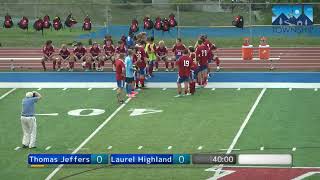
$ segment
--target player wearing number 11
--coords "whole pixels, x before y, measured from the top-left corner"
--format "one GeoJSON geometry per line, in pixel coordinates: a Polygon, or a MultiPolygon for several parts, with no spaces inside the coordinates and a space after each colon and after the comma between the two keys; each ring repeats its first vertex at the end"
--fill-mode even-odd
{"type": "Polygon", "coordinates": [[[199,72],[198,77],[199,75],[198,81],[199,79],[199,85],[203,87],[207,84],[207,71],[208,67],[209,53],[209,48],[204,44],[203,43],[202,39],[198,40],[198,46],[196,50],[196,57],[199,63],[199,72]]]}
{"type": "Polygon", "coordinates": [[[193,63],[192,59],[189,55],[189,53],[188,49],[183,50],[183,54],[176,63],[176,64],[178,68],[178,78],[177,83],[178,91],[178,95],[174,97],[180,97],[182,92],[182,90],[181,83],[185,83],[184,84],[185,95],[191,95],[189,92],[189,84],[191,72],[191,68],[193,67],[193,63]]]}

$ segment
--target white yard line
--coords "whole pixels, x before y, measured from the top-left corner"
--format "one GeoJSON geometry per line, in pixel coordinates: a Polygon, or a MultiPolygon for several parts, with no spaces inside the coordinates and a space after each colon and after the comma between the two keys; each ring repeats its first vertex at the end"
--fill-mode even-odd
{"type": "MultiPolygon", "coordinates": [[[[266,88],[263,88],[257,98],[247,115],[241,126],[238,131],[229,147],[226,153],[226,154],[230,154],[234,148],[243,131],[250,119],[253,113],[258,105],[264,94],[266,90],[266,88]]],[[[223,165],[221,165],[215,172],[214,176],[208,179],[212,180],[216,180],[218,177],[223,167],[223,165]]]]}
{"type": "MultiPolygon", "coordinates": [[[[106,124],[122,109],[124,108],[127,103],[132,99],[130,98],[128,98],[125,102],[125,103],[118,107],[105,121],[101,124],[85,139],[71,154],[75,154],[91,140],[106,124]]],[[[56,168],[47,176],[45,180],[49,180],[65,165],[61,164],[56,168]]]]}
{"type": "MultiPolygon", "coordinates": [[[[240,151],[240,149],[232,149],[232,151],[240,151]]],[[[219,149],[222,151],[227,151],[229,149],[219,149]]]]}
{"type": "Polygon", "coordinates": [[[34,114],[37,116],[58,116],[60,114],[56,113],[48,113],[44,114],[34,114]]]}
{"type": "Polygon", "coordinates": [[[17,89],[15,88],[14,88],[10,90],[1,96],[0,99],[1,101],[3,99],[11,93],[17,89]]]}

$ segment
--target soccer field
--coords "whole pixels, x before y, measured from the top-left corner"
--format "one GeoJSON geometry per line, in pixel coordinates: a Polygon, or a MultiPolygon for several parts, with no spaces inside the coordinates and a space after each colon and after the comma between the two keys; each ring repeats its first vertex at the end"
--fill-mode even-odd
{"type": "MultiPolygon", "coordinates": [[[[0,176],[9,179],[44,179],[49,176],[53,179],[198,179],[206,179],[215,175],[216,169],[209,165],[174,165],[116,166],[72,168],[64,166],[57,168],[31,168],[27,166],[27,154],[32,153],[175,153],[224,153],[229,152],[238,154],[245,153],[288,153],[293,155],[293,167],[303,167],[306,172],[312,169],[306,167],[320,167],[319,143],[320,111],[318,110],[320,99],[320,93],[311,89],[259,89],[198,89],[196,95],[178,98],[173,97],[176,93],[176,89],[146,89],[141,91],[136,99],[128,99],[126,104],[119,106],[116,101],[115,92],[111,89],[45,89],[37,90],[45,97],[37,104],[36,112],[43,115],[37,115],[38,130],[37,149],[32,150],[20,149],[22,133],[20,119],[21,100],[27,91],[36,89],[0,89],[1,139],[0,143],[1,167],[0,176]],[[52,113],[59,113],[54,115],[47,115],[52,113]]],[[[257,179],[259,173],[273,171],[276,175],[278,168],[267,167],[263,168],[253,168],[247,172],[242,172],[240,166],[230,167],[222,167],[221,175],[231,169],[233,173],[225,174],[224,178],[241,179],[241,173],[247,173],[247,177],[253,176],[257,179]]],[[[301,169],[281,168],[284,179],[294,176],[301,169]]],[[[320,178],[315,173],[310,179],[320,178]]]]}

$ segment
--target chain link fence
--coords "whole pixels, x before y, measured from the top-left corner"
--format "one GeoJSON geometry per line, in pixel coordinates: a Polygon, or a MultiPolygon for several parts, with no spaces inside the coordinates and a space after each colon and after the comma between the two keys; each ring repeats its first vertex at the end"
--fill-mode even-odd
{"type": "MultiPolygon", "coordinates": [[[[133,18],[139,20],[140,31],[144,31],[143,26],[143,18],[148,15],[154,21],[157,16],[162,18],[167,17],[173,12],[179,25],[168,32],[155,31],[147,32],[161,39],[170,39],[178,37],[182,37],[192,39],[203,33],[208,34],[208,36],[219,38],[228,38],[235,37],[239,38],[248,37],[254,38],[260,36],[282,36],[293,37],[292,34],[297,33],[295,37],[302,36],[315,36],[320,37],[319,25],[314,25],[310,31],[310,27],[302,27],[305,29],[293,29],[289,26],[284,29],[275,26],[271,26],[272,22],[272,9],[273,3],[251,3],[248,1],[229,0],[201,1],[191,1],[185,0],[180,2],[179,0],[171,1],[145,1],[149,3],[132,3],[126,0],[115,3],[111,1],[104,3],[98,0],[89,2],[80,0],[78,1],[64,1],[56,3],[20,3],[0,2],[0,23],[3,24],[4,17],[7,13],[11,15],[15,24],[17,24],[22,16],[26,16],[30,19],[30,23],[29,27],[31,27],[36,18],[48,15],[53,19],[54,16],[58,16],[64,21],[67,16],[71,13],[78,22],[74,29],[78,34],[72,37],[74,40],[90,38],[97,39],[103,38],[105,34],[110,34],[115,37],[119,37],[124,34],[128,34],[129,27],[133,18]],[[93,27],[91,33],[85,32],[81,32],[81,28],[83,20],[87,15],[91,18],[93,27]],[[232,26],[232,21],[236,15],[240,15],[244,17],[244,27],[243,29],[232,26]]],[[[320,24],[320,3],[313,3],[313,10],[314,24],[320,24]]]]}

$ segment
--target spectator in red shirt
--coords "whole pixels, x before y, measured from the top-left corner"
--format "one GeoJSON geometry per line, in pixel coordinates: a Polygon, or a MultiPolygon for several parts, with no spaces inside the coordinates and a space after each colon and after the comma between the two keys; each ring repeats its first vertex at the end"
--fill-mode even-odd
{"type": "Polygon", "coordinates": [[[43,47],[42,51],[43,53],[43,58],[41,59],[41,63],[43,67],[44,71],[46,71],[46,67],[45,62],[48,61],[53,61],[53,70],[57,69],[56,68],[56,60],[53,58],[54,54],[54,46],[52,45],[52,41],[50,40],[48,40],[43,47]]]}

